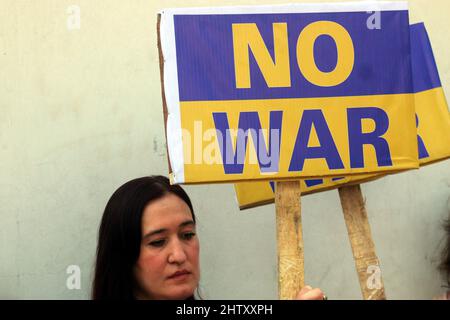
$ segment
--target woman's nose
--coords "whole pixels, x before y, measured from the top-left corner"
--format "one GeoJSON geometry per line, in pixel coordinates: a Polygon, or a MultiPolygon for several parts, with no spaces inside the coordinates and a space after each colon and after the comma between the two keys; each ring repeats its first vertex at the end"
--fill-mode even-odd
{"type": "Polygon", "coordinates": [[[179,240],[174,240],[171,246],[170,245],[170,250],[168,258],[168,262],[171,263],[181,264],[182,263],[186,260],[186,254],[182,244],[179,240]]]}

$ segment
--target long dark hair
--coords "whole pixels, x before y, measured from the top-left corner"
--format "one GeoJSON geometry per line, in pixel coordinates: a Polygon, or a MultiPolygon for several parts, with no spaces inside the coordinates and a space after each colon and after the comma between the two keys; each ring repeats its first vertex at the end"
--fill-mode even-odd
{"type": "Polygon", "coordinates": [[[443,274],[447,283],[447,288],[450,288],[450,216],[444,223],[445,236],[446,238],[445,240],[446,242],[441,254],[441,261],[439,267],[443,274]]]}
{"type": "Polygon", "coordinates": [[[161,176],[150,176],[132,180],[126,183],[116,190],[109,200],[104,211],[99,230],[95,270],[92,289],[92,298],[96,300],[101,299],[110,299],[131,300],[135,299],[133,292],[135,282],[132,270],[140,254],[141,238],[141,223],[143,212],[149,202],[163,197],[169,193],[174,194],[180,198],[189,206],[195,224],[195,217],[192,204],[186,192],[179,185],[171,185],[168,178],[161,176]]]}

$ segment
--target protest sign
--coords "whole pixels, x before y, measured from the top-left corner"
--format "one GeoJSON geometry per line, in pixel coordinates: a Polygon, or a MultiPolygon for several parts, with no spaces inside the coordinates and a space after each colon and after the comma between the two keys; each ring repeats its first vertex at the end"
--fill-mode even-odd
{"type": "MultiPolygon", "coordinates": [[[[418,23],[410,26],[412,67],[416,116],[418,149],[420,166],[423,166],[450,158],[450,115],[438,72],[429,38],[424,23],[418,23]]],[[[274,183],[260,182],[246,182],[234,184],[239,207],[243,209],[274,202],[274,183]]],[[[313,179],[301,181],[301,191],[302,195],[320,192],[338,188],[342,186],[359,184],[381,178],[385,175],[370,174],[331,178],[313,179]]]]}
{"type": "Polygon", "coordinates": [[[160,31],[164,98],[167,115],[166,134],[173,183],[207,183],[258,180],[326,177],[361,174],[394,172],[418,167],[417,144],[411,66],[408,11],[406,2],[351,2],[345,3],[323,3],[274,6],[214,8],[189,8],[164,10],[161,15],[160,31]],[[377,28],[370,25],[374,11],[381,15],[382,27],[377,28]]]}

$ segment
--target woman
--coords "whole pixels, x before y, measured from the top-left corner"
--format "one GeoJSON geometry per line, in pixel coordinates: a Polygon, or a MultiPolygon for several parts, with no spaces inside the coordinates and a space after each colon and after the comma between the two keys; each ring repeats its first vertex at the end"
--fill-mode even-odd
{"type": "MultiPolygon", "coordinates": [[[[106,206],[100,226],[92,298],[100,299],[194,299],[194,294],[198,287],[200,277],[199,258],[199,241],[195,231],[196,223],[194,211],[190,199],[183,189],[177,185],[170,185],[168,178],[161,176],[152,176],[137,179],[127,182],[114,192],[106,206]]],[[[319,289],[305,287],[299,292],[298,299],[323,299],[324,295],[319,289]]]]}

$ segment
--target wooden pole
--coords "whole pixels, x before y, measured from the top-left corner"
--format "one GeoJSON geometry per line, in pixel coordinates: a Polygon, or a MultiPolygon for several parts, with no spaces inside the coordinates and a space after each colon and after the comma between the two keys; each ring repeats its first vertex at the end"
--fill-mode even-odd
{"type": "Polygon", "coordinates": [[[300,290],[304,285],[304,253],[301,222],[301,202],[300,181],[285,181],[281,182],[276,182],[275,195],[277,234],[279,280],[279,299],[283,300],[294,299],[300,290]]]}
{"type": "Polygon", "coordinates": [[[339,188],[339,194],[349,237],[352,249],[354,259],[362,293],[364,300],[384,300],[386,299],[379,261],[376,254],[364,201],[361,190],[360,185],[356,185],[339,188]]]}

